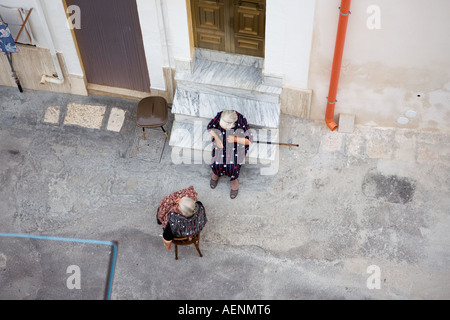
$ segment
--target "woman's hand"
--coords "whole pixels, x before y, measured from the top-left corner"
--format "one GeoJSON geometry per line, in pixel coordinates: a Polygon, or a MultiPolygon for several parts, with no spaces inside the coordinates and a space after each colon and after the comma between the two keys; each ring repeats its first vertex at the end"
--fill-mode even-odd
{"type": "Polygon", "coordinates": [[[247,139],[243,137],[233,136],[227,136],[227,142],[230,143],[235,143],[247,145],[250,145],[250,141],[247,139]]]}
{"type": "Polygon", "coordinates": [[[218,148],[223,149],[223,145],[222,140],[218,137],[217,133],[213,130],[210,130],[209,133],[214,139],[214,141],[216,145],[218,148]]]}
{"type": "Polygon", "coordinates": [[[223,149],[223,144],[221,140],[219,139],[215,139],[216,146],[221,149],[223,149]]]}
{"type": "Polygon", "coordinates": [[[171,247],[172,241],[165,240],[163,237],[163,240],[166,250],[170,251],[171,249],[171,247]]]}
{"type": "Polygon", "coordinates": [[[233,143],[237,142],[237,136],[227,136],[226,140],[227,140],[228,143],[233,143]]]}

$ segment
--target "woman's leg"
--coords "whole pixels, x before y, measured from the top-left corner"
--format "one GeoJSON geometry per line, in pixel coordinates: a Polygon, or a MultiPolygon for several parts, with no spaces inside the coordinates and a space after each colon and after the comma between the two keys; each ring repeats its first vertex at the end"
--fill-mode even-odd
{"type": "Polygon", "coordinates": [[[241,165],[232,165],[229,171],[230,173],[230,183],[231,185],[230,198],[233,199],[237,197],[239,189],[239,182],[238,180],[241,167],[241,165]]]}
{"type": "Polygon", "coordinates": [[[213,189],[215,189],[217,185],[219,177],[219,171],[217,167],[213,164],[212,166],[211,164],[212,171],[212,175],[210,181],[210,187],[213,189]]]}

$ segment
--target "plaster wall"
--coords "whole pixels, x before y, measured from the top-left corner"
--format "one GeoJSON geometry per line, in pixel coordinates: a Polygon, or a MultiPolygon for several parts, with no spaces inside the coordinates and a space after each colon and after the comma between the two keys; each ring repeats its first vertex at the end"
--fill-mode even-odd
{"type": "Polygon", "coordinates": [[[308,78],[312,38],[313,24],[315,5],[316,0],[306,0],[302,1],[294,0],[267,0],[266,17],[266,39],[264,73],[278,75],[282,78],[283,86],[305,89],[308,88],[308,78]]]}
{"type": "Polygon", "coordinates": [[[190,60],[190,51],[189,34],[187,18],[186,4],[186,0],[137,0],[144,45],[148,63],[152,89],[167,90],[167,82],[164,76],[163,68],[174,69],[176,60],[190,60]]]}
{"type": "MultiPolygon", "coordinates": [[[[448,17],[450,10],[450,2],[443,0],[432,0],[426,3],[418,0],[398,0],[394,2],[385,0],[361,0],[352,2],[347,32],[335,110],[335,120],[337,124],[340,113],[354,114],[356,124],[386,127],[397,127],[444,132],[450,132],[447,124],[450,120],[450,61],[447,56],[450,49],[450,39],[448,35],[450,24],[448,17]],[[398,124],[399,118],[406,119],[406,124],[398,124]]],[[[311,60],[309,76],[309,88],[313,90],[310,119],[324,120],[338,20],[340,0],[316,0],[311,60]]]]}
{"type": "MultiPolygon", "coordinates": [[[[40,1],[41,3],[56,51],[62,55],[66,64],[67,72],[72,75],[83,76],[83,72],[76,50],[71,33],[71,31],[67,23],[66,16],[62,0],[0,0],[0,5],[15,8],[26,8],[24,9],[36,8],[36,1],[40,1]]],[[[39,16],[37,11],[35,9],[31,15],[29,20],[36,42],[36,46],[39,48],[50,49],[50,44],[47,38],[39,16]]]]}
{"type": "Polygon", "coordinates": [[[139,16],[143,38],[144,49],[146,57],[151,86],[152,89],[156,89],[165,90],[165,84],[163,70],[164,59],[165,53],[164,30],[162,26],[160,0],[137,0],[137,3],[139,16]]]}

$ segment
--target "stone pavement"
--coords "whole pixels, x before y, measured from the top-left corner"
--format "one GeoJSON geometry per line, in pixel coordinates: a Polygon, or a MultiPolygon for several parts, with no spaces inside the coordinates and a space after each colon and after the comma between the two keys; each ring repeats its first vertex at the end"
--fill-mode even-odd
{"type": "MultiPolygon", "coordinates": [[[[209,186],[210,171],[206,163],[177,163],[161,129],[148,129],[146,142],[142,140],[142,131],[135,126],[137,101],[97,96],[83,97],[26,90],[22,95],[16,88],[0,87],[0,232],[107,241],[118,240],[119,246],[111,299],[210,299],[214,300],[279,299],[450,299],[450,134],[355,126],[354,133],[332,132],[322,123],[281,115],[280,142],[299,143],[300,147],[280,147],[278,166],[273,174],[262,175],[264,164],[246,164],[240,175],[240,193],[234,201],[229,198],[229,182],[223,177],[214,191],[209,186]],[[179,248],[179,261],[174,261],[174,252],[165,251],[161,238],[162,229],[155,222],[155,210],[163,196],[190,185],[194,186],[207,210],[209,221],[201,235],[200,247],[204,255],[201,259],[193,246],[179,248]]],[[[0,299],[103,299],[111,250],[105,245],[0,237],[0,299]],[[81,288],[69,288],[70,266],[78,266],[81,271],[81,288]]]]}

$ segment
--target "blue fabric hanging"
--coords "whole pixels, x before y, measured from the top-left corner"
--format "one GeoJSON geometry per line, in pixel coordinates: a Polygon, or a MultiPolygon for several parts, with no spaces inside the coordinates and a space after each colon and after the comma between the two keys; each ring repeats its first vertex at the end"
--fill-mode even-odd
{"type": "Polygon", "coordinates": [[[19,52],[16,44],[12,36],[7,24],[6,24],[1,21],[0,22],[0,52],[13,53],[19,52]]]}
{"type": "Polygon", "coordinates": [[[0,52],[4,52],[7,58],[11,68],[12,75],[21,93],[23,90],[19,79],[14,69],[12,59],[12,54],[10,53],[15,53],[19,51],[15,42],[11,35],[10,31],[7,24],[0,20],[0,52]]]}

